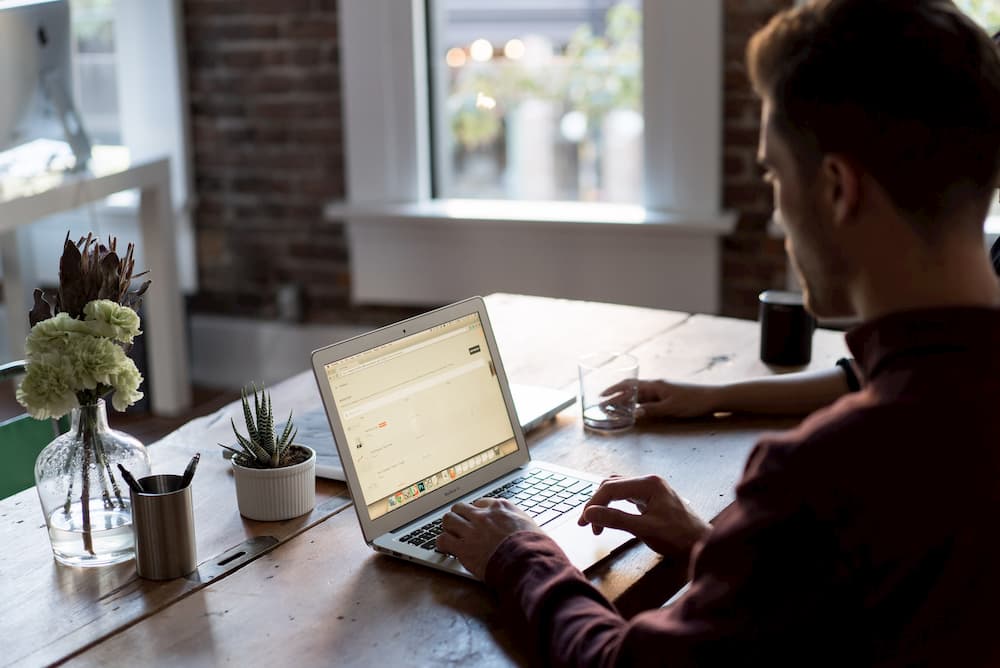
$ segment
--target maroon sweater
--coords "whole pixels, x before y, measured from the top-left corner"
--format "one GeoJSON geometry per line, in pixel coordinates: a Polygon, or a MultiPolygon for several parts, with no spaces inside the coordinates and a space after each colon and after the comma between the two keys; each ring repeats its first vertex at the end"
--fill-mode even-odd
{"type": "Polygon", "coordinates": [[[865,388],[812,415],[794,430],[762,438],[751,454],[733,504],[718,517],[708,535],[693,549],[690,588],[675,604],[624,620],[567,560],[552,540],[535,532],[520,532],[503,542],[488,565],[486,577],[510,617],[524,621],[544,662],[559,665],[915,665],[1000,665],[1000,389],[1000,310],[953,308],[891,315],[866,324],[847,334],[847,341],[867,380],[865,388]]]}

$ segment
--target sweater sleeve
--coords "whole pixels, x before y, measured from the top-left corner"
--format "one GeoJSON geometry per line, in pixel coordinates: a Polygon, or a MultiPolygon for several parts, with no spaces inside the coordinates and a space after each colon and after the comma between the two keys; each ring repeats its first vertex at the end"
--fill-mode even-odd
{"type": "Polygon", "coordinates": [[[692,561],[693,580],[688,591],[670,607],[646,611],[627,621],[583,576],[550,538],[539,532],[520,532],[505,539],[488,563],[485,580],[497,592],[506,620],[519,620],[544,664],[584,666],[636,665],[680,666],[709,665],[802,658],[812,634],[797,627],[817,603],[815,596],[824,564],[818,556],[824,548],[814,541],[807,526],[786,509],[798,504],[788,496],[795,488],[780,480],[782,467],[758,448],[748,463],[747,474],[738,489],[736,501],[719,517],[705,540],[696,546],[692,561]]]}
{"type": "Polygon", "coordinates": [[[556,543],[542,532],[526,531],[511,535],[500,545],[488,564],[485,579],[486,583],[498,592],[501,606],[508,619],[521,619],[524,623],[524,630],[531,635],[535,649],[548,665],[613,665],[626,628],[626,621],[571,563],[556,543]]]}

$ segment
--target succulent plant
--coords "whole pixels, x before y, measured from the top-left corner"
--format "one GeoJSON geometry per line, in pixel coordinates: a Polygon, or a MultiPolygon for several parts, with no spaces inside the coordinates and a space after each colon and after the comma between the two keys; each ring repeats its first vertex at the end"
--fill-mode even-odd
{"type": "Polygon", "coordinates": [[[294,428],[291,411],[280,437],[276,436],[271,399],[263,386],[258,388],[255,384],[250,387],[253,393],[253,410],[250,404],[249,391],[247,387],[242,388],[241,395],[247,435],[241,434],[234,420],[230,420],[240,449],[221,444],[219,445],[232,452],[234,461],[243,466],[260,469],[285,467],[298,463],[307,453],[292,445],[298,430],[294,428]]]}

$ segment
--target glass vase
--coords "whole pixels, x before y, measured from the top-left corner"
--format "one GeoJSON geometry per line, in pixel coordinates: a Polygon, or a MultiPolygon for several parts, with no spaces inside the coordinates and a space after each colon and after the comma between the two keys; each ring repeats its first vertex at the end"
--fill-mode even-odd
{"type": "Polygon", "coordinates": [[[95,402],[72,410],[70,430],[55,439],[40,452],[35,465],[35,480],[47,526],[54,557],[60,563],[75,566],[99,566],[117,563],[134,557],[134,543],[129,488],[121,477],[118,464],[122,465],[137,479],[150,474],[148,453],[141,442],[126,433],[111,429],[108,425],[105,400],[95,402]]]}

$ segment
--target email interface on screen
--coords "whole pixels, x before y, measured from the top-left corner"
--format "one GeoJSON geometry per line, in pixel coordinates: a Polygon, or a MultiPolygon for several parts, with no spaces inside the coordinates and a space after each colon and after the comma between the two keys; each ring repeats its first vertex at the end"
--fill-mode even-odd
{"type": "Polygon", "coordinates": [[[465,475],[517,450],[517,445],[478,313],[472,314],[327,365],[325,370],[370,518],[375,519],[465,475]]]}

